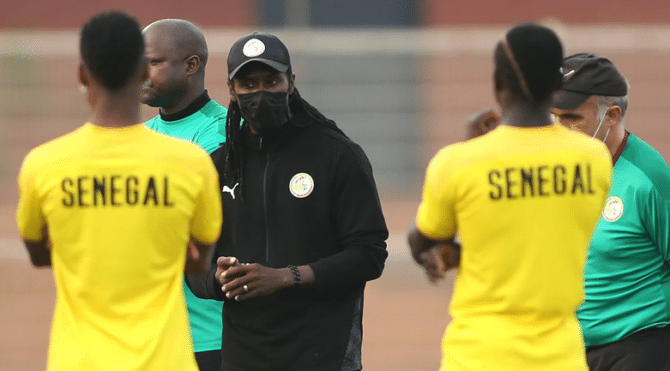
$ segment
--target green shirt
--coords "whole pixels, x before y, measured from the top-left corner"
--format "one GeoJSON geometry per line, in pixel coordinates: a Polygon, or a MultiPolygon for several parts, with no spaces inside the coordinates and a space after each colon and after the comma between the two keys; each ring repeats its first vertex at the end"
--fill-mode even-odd
{"type": "MultiPolygon", "coordinates": [[[[173,121],[165,121],[159,115],[145,123],[150,128],[161,133],[193,142],[209,153],[215,150],[225,141],[224,132],[227,109],[210,99],[203,107],[196,112],[184,118],[173,121]]],[[[184,288],[195,352],[198,352],[221,349],[222,341],[222,310],[223,302],[206,299],[201,299],[195,296],[184,282],[184,288]]]]}
{"type": "Polygon", "coordinates": [[[615,164],[611,188],[605,207],[593,235],[585,269],[585,301],[577,312],[583,331],[586,346],[606,344],[623,339],[641,330],[670,324],[670,169],[661,155],[653,148],[631,133],[622,154],[615,164]]]}

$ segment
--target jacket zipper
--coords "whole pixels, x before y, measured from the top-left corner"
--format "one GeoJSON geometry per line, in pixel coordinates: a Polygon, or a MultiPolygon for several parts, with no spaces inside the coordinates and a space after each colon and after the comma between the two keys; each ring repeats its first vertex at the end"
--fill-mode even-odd
{"type": "MultiPolygon", "coordinates": [[[[267,194],[267,179],[269,167],[270,157],[270,153],[266,151],[266,162],[264,171],[263,176],[263,200],[264,212],[266,243],[266,263],[269,267],[270,259],[270,245],[269,232],[267,200],[268,195],[267,194]]],[[[261,139],[261,147],[262,149],[262,136],[261,139]]]]}

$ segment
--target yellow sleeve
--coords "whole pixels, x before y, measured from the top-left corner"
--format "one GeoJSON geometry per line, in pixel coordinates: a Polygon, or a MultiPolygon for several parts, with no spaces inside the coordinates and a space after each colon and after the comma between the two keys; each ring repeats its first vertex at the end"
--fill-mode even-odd
{"type": "Polygon", "coordinates": [[[208,156],[203,156],[202,161],[203,185],[196,201],[196,207],[191,222],[191,235],[197,242],[205,244],[215,244],[220,235],[222,222],[222,217],[221,194],[219,188],[219,183],[218,174],[211,160],[208,156]]]}
{"type": "Polygon", "coordinates": [[[35,242],[42,241],[45,236],[43,234],[43,229],[46,225],[46,220],[35,184],[35,171],[32,152],[25,158],[18,176],[19,200],[16,217],[20,235],[25,240],[35,242]]]}
{"type": "Polygon", "coordinates": [[[456,217],[454,205],[456,201],[454,196],[456,192],[447,185],[449,175],[447,170],[452,164],[446,147],[433,158],[428,166],[426,173],[421,202],[417,212],[416,225],[418,231],[428,238],[435,240],[441,240],[450,238],[454,236],[456,232],[456,217]]]}

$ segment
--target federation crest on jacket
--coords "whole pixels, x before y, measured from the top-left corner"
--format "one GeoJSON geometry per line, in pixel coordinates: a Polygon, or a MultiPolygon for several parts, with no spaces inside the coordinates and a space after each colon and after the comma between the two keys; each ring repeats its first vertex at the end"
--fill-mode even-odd
{"type": "Polygon", "coordinates": [[[297,198],[304,198],[310,195],[314,188],[314,180],[309,174],[305,173],[299,173],[293,176],[289,184],[289,189],[292,195],[297,198]]]}
{"type": "Polygon", "coordinates": [[[604,219],[610,222],[613,222],[619,219],[623,215],[624,205],[622,199],[616,196],[610,196],[606,201],[605,206],[602,213],[604,219]]]}

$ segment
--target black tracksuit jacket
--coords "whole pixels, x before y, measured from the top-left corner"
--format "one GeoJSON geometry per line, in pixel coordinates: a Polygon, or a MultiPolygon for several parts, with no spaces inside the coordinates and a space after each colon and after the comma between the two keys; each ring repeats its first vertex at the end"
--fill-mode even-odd
{"type": "MultiPolygon", "coordinates": [[[[301,370],[360,370],[361,366],[363,295],[365,283],[380,276],[387,256],[386,241],[388,234],[370,164],[362,149],[348,138],[333,129],[302,114],[270,137],[254,137],[243,128],[244,155],[243,178],[238,186],[223,177],[225,144],[211,155],[219,172],[221,185],[234,190],[234,199],[230,192],[222,192],[223,218],[222,235],[216,247],[216,256],[234,256],[244,263],[255,263],[274,268],[309,264],[315,273],[316,289],[285,289],[271,295],[240,302],[226,301],[223,312],[223,370],[301,370]],[[313,180],[313,191],[304,198],[294,197],[289,188],[292,178],[299,173],[309,174],[313,180]]],[[[212,269],[201,283],[189,282],[194,293],[201,297],[225,300],[212,269]]]]}

